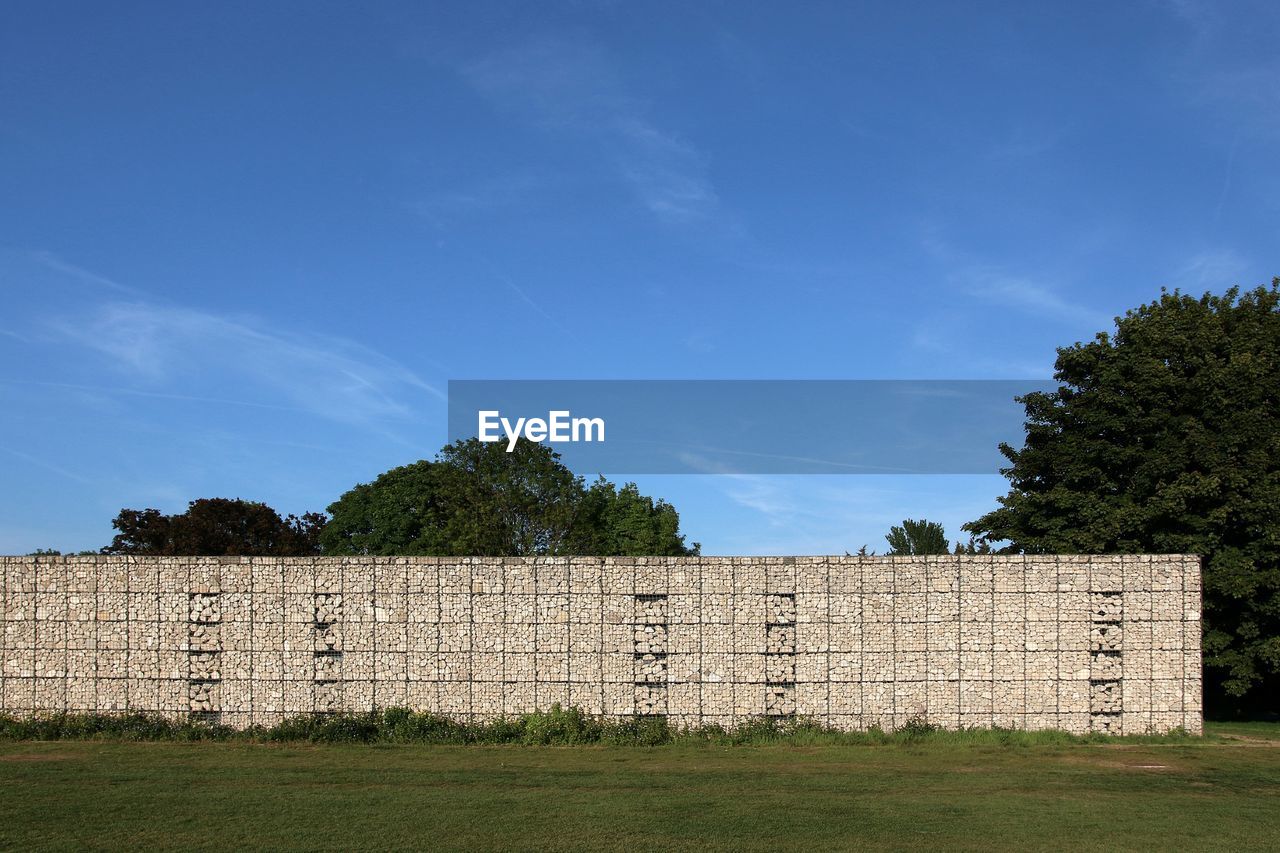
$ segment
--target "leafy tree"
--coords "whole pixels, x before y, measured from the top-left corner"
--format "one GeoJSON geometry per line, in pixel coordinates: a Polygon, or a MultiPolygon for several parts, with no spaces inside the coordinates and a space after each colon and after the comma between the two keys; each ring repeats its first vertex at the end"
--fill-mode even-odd
{"type": "Polygon", "coordinates": [[[523,441],[508,453],[504,444],[480,442],[476,437],[444,447],[433,462],[424,460],[383,473],[372,483],[357,485],[328,508],[332,518],[320,539],[326,554],[481,556],[558,554],[607,555],[651,555],[690,553],[678,531],[679,517],[671,505],[640,495],[633,483],[618,489],[603,479],[589,488],[560,462],[559,455],[545,445],[523,441]]]}
{"type": "Polygon", "coordinates": [[[967,543],[963,543],[957,540],[952,554],[959,555],[983,555],[993,553],[993,549],[990,543],[986,541],[977,539],[971,535],[967,543]]]}
{"type": "Polygon", "coordinates": [[[628,483],[619,488],[601,476],[584,494],[575,526],[573,553],[584,555],[676,556],[697,554],[700,550],[700,544],[686,545],[684,536],[679,533],[679,516],[674,507],[663,500],[641,495],[635,483],[628,483]]]}
{"type": "Polygon", "coordinates": [[[559,553],[571,530],[582,485],[545,446],[520,442],[510,454],[503,445],[472,440],[445,447],[434,461],[421,461],[383,473],[373,483],[357,485],[328,508],[332,518],[321,539],[326,554],[501,556],[559,553]]]}
{"type": "Polygon", "coordinates": [[[102,552],[110,554],[224,556],[229,555],[265,556],[304,556],[318,553],[320,532],[325,525],[325,517],[318,513],[307,513],[300,517],[292,515],[282,519],[276,511],[265,504],[237,499],[214,498],[191,501],[186,512],[169,516],[151,508],[141,510],[123,509],[112,524],[119,532],[102,552]]]}
{"type": "Polygon", "coordinates": [[[903,521],[901,526],[891,526],[889,534],[885,537],[890,547],[888,555],[929,555],[948,554],[951,550],[942,524],[925,520],[907,520],[903,521]]]}
{"type": "Polygon", "coordinates": [[[1011,486],[997,508],[964,528],[990,542],[1006,541],[1003,551],[1108,553],[1125,552],[1188,553],[1203,556],[1203,650],[1211,704],[1241,708],[1276,702],[1280,680],[1280,278],[1269,286],[1196,298],[1174,291],[1117,319],[1114,337],[1100,332],[1093,341],[1059,349],[1055,369],[1058,390],[1019,397],[1027,415],[1024,447],[1000,446],[1012,465],[1003,471],[1011,486]]]}

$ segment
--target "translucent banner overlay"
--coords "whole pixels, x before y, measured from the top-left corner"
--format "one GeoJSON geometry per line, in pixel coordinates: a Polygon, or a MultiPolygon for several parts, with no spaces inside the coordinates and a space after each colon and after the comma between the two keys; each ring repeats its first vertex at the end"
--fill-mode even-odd
{"type": "Polygon", "coordinates": [[[1030,392],[1052,390],[1057,386],[1049,380],[450,380],[448,387],[449,441],[481,436],[507,446],[537,439],[555,449],[571,469],[582,474],[995,474],[1007,463],[998,451],[999,442],[1022,445],[1024,410],[1013,398],[1030,392]]]}

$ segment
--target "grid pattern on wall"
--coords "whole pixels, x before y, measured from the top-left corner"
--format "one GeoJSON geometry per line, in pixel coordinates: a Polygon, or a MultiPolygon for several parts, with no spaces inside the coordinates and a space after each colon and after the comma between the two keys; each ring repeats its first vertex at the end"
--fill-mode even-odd
{"type": "Polygon", "coordinates": [[[146,711],[171,716],[192,714],[232,725],[269,724],[300,713],[406,706],[467,720],[517,714],[558,704],[604,715],[658,714],[680,725],[734,725],[754,716],[806,716],[839,728],[898,727],[915,717],[944,727],[999,726],[1113,732],[1201,730],[1200,573],[1195,556],[1031,556],[717,558],[245,558],[1,557],[0,708],[9,713],[146,711]]]}

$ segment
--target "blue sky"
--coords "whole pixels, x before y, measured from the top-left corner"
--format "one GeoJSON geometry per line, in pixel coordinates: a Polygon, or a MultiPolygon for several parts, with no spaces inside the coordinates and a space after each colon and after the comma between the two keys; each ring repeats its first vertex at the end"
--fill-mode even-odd
{"type": "MultiPolygon", "coordinates": [[[[494,3],[5,3],[0,28],[0,553],[101,547],[121,506],[180,510],[196,496],[244,496],[292,513],[323,507],[352,485],[437,451],[446,438],[444,390],[450,378],[1048,378],[1057,346],[1088,338],[1165,285],[1197,292],[1271,280],[1280,222],[1280,15],[1274,4],[1175,2],[1025,4],[494,3]]],[[[992,476],[636,477],[643,489],[675,503],[688,533],[711,553],[828,553],[882,544],[886,527],[906,516],[942,520],[950,531],[992,506],[1005,481],[992,476]]]]}

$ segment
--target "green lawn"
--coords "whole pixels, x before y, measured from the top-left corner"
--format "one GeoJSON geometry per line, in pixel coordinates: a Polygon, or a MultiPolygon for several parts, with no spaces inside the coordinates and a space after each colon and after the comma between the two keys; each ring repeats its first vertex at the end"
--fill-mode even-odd
{"type": "Polygon", "coordinates": [[[0,849],[103,847],[330,849],[385,848],[591,850],[711,849],[715,850],[844,849],[1274,849],[1280,846],[1280,725],[1216,726],[1216,737],[1197,742],[1002,746],[935,741],[877,746],[807,746],[519,747],[388,745],[265,745],[242,743],[0,742],[0,849]]]}

